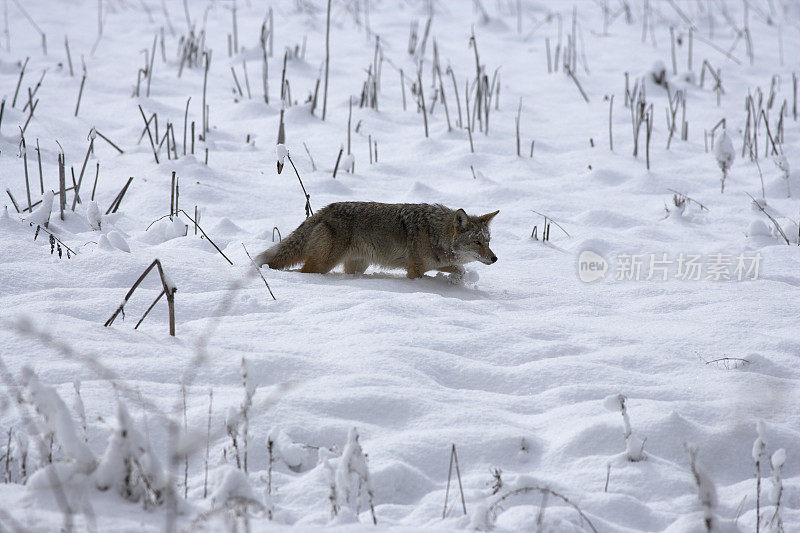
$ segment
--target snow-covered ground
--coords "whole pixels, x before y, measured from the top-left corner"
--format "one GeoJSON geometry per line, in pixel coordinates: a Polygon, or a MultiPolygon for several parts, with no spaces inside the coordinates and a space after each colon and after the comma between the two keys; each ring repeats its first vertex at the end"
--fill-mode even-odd
{"type": "Polygon", "coordinates": [[[487,528],[550,531],[705,531],[707,514],[715,531],[756,531],[755,457],[760,457],[762,531],[779,528],[773,468],[785,450],[778,515],[785,531],[800,531],[800,247],[800,142],[792,74],[800,72],[800,3],[791,0],[546,2],[542,1],[333,1],[330,14],[330,58],[325,121],[323,74],[313,115],[310,102],[325,59],[326,2],[272,2],[266,37],[269,105],[264,102],[260,34],[270,6],[260,1],[103,0],[99,42],[97,1],[10,1],[0,47],[0,81],[5,100],[0,133],[0,327],[0,530],[52,531],[65,524],[64,505],[73,509],[76,530],[115,531],[239,527],[373,530],[366,488],[371,487],[378,528],[403,531],[487,528]],[[333,201],[437,202],[475,214],[501,210],[491,226],[495,265],[472,264],[464,284],[454,285],[441,275],[408,281],[404,272],[370,269],[362,276],[262,270],[275,301],[245,255],[258,253],[305,219],[305,198],[292,168],[275,169],[285,49],[285,75],[292,101],[284,112],[285,144],[316,210],[333,201]],[[51,254],[43,211],[17,214],[6,188],[23,211],[28,207],[19,129],[28,119],[28,87],[38,102],[25,132],[31,202],[41,199],[36,143],[52,213],[48,225],[64,255],[51,254]],[[137,330],[133,327],[163,287],[153,271],[110,327],[103,327],[138,277],[157,258],[174,287],[176,337],[169,336],[166,298],[158,302],[137,330]],[[485,117],[470,137],[459,123],[453,79],[463,115],[467,82],[475,106],[476,46],[493,97],[485,135],[485,117]],[[67,186],[79,177],[93,127],[125,152],[96,136],[74,212],[69,190],[64,221],[59,218],[57,143],[64,148],[67,186]],[[644,79],[646,110],[653,105],[648,171],[644,122],[635,158],[631,110],[626,101],[626,72],[630,92],[644,79]],[[205,96],[202,56],[179,72],[188,19],[206,37],[197,44],[212,50],[205,96]],[[138,106],[158,119],[158,141],[172,123],[178,159],[168,158],[165,141],[156,163],[138,106]],[[233,266],[199,232],[163,217],[169,213],[172,172],[179,178],[179,207],[198,222],[233,266]],[[764,111],[757,132],[758,161],[743,153],[749,93],[764,111]],[[377,110],[359,106],[368,71],[374,73],[376,36],[380,36],[377,110]],[[683,90],[686,114],[675,100],[676,130],[668,148],[670,99],[653,75],[661,61],[671,96],[683,90]],[[466,517],[454,469],[443,519],[452,444],[457,450],[466,517]],[[208,105],[208,140],[191,142],[191,124],[201,133],[203,101],[208,105]],[[350,139],[355,172],[347,172],[349,96],[354,98],[350,139]],[[429,135],[415,91],[419,60],[429,135]],[[131,175],[133,179],[115,214],[105,214],[131,175]],[[436,53],[452,129],[441,104],[436,53]],[[566,55],[586,98],[562,67],[566,55]],[[613,151],[609,145],[609,98],[613,97],[613,151]],[[183,156],[184,114],[188,97],[187,153],[183,156]],[[29,57],[16,102],[12,104],[22,64],[29,57]],[[542,242],[544,217],[552,218],[548,242],[542,242]],[[414,55],[409,54],[410,28],[418,29],[414,55]],[[247,476],[236,468],[243,460],[247,427],[247,476]],[[369,138],[377,145],[377,162],[370,163],[369,138]],[[773,221],[755,207],[747,193],[758,199],[773,221]],[[678,208],[674,191],[692,198],[678,208]],[[735,153],[730,163],[722,128],[735,153]],[[724,92],[713,91],[718,70],[724,92]],[[71,76],[63,38],[69,38],[71,76]],[[346,152],[332,178],[341,145],[346,152]],[[563,53],[574,34],[576,51],[563,53]]]}

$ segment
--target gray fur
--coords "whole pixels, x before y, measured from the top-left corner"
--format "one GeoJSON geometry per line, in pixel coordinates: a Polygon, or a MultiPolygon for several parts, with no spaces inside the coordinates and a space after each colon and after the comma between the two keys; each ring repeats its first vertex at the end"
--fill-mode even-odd
{"type": "Polygon", "coordinates": [[[497,213],[476,217],[467,215],[463,210],[453,210],[438,204],[388,204],[372,202],[342,202],[330,204],[305,221],[283,241],[258,255],[255,260],[258,265],[267,264],[272,268],[286,268],[304,263],[303,272],[327,272],[339,264],[343,264],[347,273],[362,273],[370,264],[390,268],[408,269],[408,277],[419,277],[426,271],[436,269],[456,273],[464,272],[461,265],[475,260],[490,264],[497,259],[488,247],[490,237],[488,222],[497,213]]]}

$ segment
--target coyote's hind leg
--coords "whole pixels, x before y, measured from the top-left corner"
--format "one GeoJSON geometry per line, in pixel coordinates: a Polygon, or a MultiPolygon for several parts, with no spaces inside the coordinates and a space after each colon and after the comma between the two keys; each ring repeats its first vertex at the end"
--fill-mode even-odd
{"type": "Polygon", "coordinates": [[[342,261],[346,248],[345,244],[335,238],[331,229],[321,224],[313,229],[306,247],[306,253],[305,262],[300,272],[309,273],[320,273],[325,274],[331,270],[342,261]]]}

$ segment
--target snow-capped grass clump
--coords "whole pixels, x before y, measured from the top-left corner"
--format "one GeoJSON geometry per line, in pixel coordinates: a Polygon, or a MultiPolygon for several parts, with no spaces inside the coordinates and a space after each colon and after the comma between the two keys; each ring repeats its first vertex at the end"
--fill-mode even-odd
{"type": "Polygon", "coordinates": [[[780,170],[782,178],[785,180],[786,184],[787,194],[787,198],[791,198],[791,191],[789,179],[790,177],[790,168],[788,160],[784,152],[773,156],[773,160],[777,168],[780,170]]]}
{"type": "Polygon", "coordinates": [[[351,428],[348,433],[347,442],[340,457],[335,471],[333,484],[335,496],[334,513],[337,517],[336,522],[347,522],[353,517],[357,517],[360,512],[366,509],[370,511],[372,521],[377,524],[374,507],[374,490],[372,485],[366,458],[359,442],[359,436],[356,428],[351,428]]]}
{"type": "Polygon", "coordinates": [[[635,462],[645,459],[645,455],[643,450],[646,440],[643,440],[633,435],[627,409],[627,397],[621,394],[609,395],[604,399],[603,404],[606,409],[613,412],[620,412],[623,419],[623,434],[625,441],[625,456],[628,461],[635,462]]]}
{"type": "Polygon", "coordinates": [[[735,157],[735,153],[732,142],[725,129],[722,134],[715,143],[714,148],[714,156],[721,171],[722,171],[721,186],[721,192],[724,193],[725,185],[725,181],[728,175],[730,169],[733,164],[735,157]]]}

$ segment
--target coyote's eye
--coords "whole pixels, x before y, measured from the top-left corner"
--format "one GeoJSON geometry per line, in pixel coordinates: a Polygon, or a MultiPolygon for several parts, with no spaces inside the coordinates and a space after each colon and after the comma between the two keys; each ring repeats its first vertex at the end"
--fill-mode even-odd
{"type": "Polygon", "coordinates": [[[478,245],[482,245],[481,244],[479,240],[475,240],[474,243],[478,245]]]}

